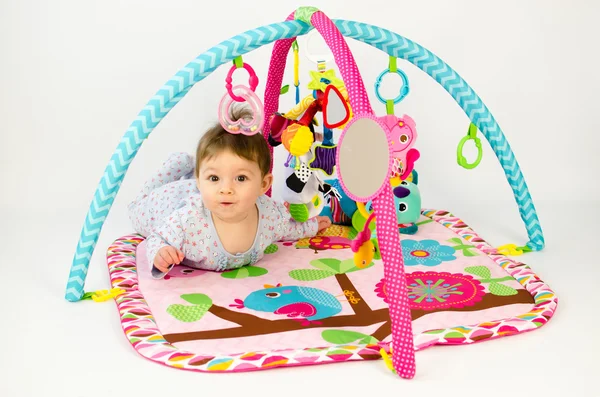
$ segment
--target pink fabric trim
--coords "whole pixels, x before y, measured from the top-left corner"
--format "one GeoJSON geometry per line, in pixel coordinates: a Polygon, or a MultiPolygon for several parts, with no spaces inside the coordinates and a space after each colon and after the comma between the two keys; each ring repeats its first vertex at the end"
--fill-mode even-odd
{"type": "MultiPolygon", "coordinates": [[[[280,40],[275,42],[271,57],[265,89],[264,100],[264,111],[265,121],[263,129],[263,135],[267,140],[270,132],[270,118],[278,109],[281,86],[286,64],[286,55],[289,51],[296,37],[288,39],[280,40]]],[[[269,146],[271,157],[271,173],[273,169],[273,147],[269,146]]],[[[286,21],[294,19],[295,13],[291,13],[286,19],[286,21]]],[[[267,196],[271,196],[271,187],[267,192],[267,196]]]]}
{"type": "Polygon", "coordinates": [[[404,378],[410,379],[414,377],[416,370],[414,343],[413,339],[411,315],[407,294],[406,279],[399,235],[397,228],[397,220],[391,186],[389,183],[384,183],[385,187],[379,196],[373,199],[373,203],[377,221],[376,226],[380,250],[384,264],[384,274],[389,301],[389,308],[391,323],[393,352],[392,359],[393,365],[398,375],[404,378]]]}
{"type": "Polygon", "coordinates": [[[373,113],[363,81],[353,56],[342,34],[332,21],[321,11],[316,11],[311,18],[311,23],[321,34],[333,53],[335,60],[347,89],[350,103],[354,114],[373,113]]]}

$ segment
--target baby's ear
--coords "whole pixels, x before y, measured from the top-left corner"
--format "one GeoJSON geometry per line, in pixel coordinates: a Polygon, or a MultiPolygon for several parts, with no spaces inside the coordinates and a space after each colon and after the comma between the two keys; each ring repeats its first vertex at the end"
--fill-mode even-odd
{"type": "Polygon", "coordinates": [[[273,176],[272,173],[267,173],[263,178],[261,185],[261,195],[266,193],[272,185],[273,180],[273,176]]]}

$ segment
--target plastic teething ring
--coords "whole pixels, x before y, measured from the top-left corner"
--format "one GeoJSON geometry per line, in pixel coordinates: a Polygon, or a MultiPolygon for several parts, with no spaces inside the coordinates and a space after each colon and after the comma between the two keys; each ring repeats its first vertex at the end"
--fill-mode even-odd
{"type": "Polygon", "coordinates": [[[231,133],[236,134],[253,135],[262,131],[264,120],[264,111],[263,104],[254,92],[254,91],[243,85],[238,85],[229,90],[228,94],[224,94],[219,105],[219,121],[225,130],[231,133]],[[235,89],[241,96],[242,101],[247,102],[250,106],[253,117],[251,120],[242,119],[235,121],[231,120],[229,116],[229,111],[232,105],[235,100],[233,92],[235,89]]]}
{"type": "Polygon", "coordinates": [[[397,97],[393,99],[393,103],[396,104],[400,102],[409,92],[409,85],[408,80],[404,72],[399,69],[393,71],[386,69],[378,76],[375,85],[375,92],[378,100],[384,104],[388,103],[381,95],[379,91],[380,86],[382,82],[382,78],[389,73],[394,73],[398,75],[402,78],[403,84],[400,93],[397,97]]]}
{"type": "MultiPolygon", "coordinates": [[[[234,94],[232,88],[232,80],[233,82],[232,76],[234,72],[238,67],[234,65],[230,69],[226,78],[226,88],[231,98],[238,102],[244,102],[245,99],[234,94]]],[[[242,67],[248,71],[249,75],[249,83],[250,89],[253,93],[258,85],[258,78],[253,68],[248,64],[244,63],[242,67]]]]}
{"type": "Polygon", "coordinates": [[[460,141],[457,150],[457,161],[459,165],[466,169],[472,169],[476,167],[481,162],[483,153],[481,141],[477,136],[477,127],[471,122],[467,136],[463,137],[460,141]],[[473,140],[477,149],[477,158],[473,163],[469,163],[467,159],[463,156],[463,147],[465,143],[470,140],[473,140]]]}

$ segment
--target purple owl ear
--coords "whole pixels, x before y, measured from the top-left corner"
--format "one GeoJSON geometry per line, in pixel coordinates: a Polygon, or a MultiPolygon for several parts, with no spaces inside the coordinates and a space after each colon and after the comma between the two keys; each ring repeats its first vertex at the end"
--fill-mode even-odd
{"type": "Polygon", "coordinates": [[[393,189],[393,193],[395,197],[402,198],[406,197],[410,194],[410,190],[406,188],[403,186],[398,186],[393,189]]]}

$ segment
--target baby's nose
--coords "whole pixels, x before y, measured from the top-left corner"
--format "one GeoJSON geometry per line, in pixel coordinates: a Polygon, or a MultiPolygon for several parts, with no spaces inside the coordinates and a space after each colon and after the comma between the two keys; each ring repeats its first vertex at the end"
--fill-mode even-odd
{"type": "Polygon", "coordinates": [[[227,185],[223,185],[222,187],[221,185],[220,193],[223,194],[232,194],[233,192],[231,186],[227,185]]]}

